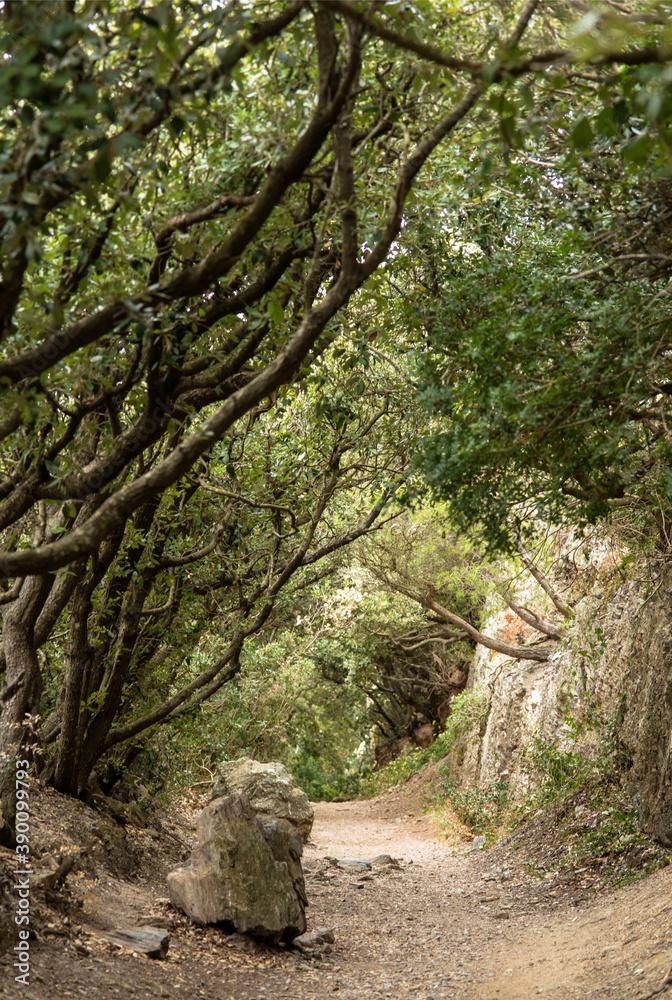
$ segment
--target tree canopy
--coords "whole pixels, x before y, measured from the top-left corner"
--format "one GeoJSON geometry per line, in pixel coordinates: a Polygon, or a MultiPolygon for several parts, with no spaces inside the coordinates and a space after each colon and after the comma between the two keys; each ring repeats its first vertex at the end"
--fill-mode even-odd
{"type": "Polygon", "coordinates": [[[237,675],[246,640],[283,624],[304,589],[333,570],[335,555],[389,518],[392,502],[413,496],[420,468],[465,524],[487,523],[494,543],[507,546],[513,517],[531,501],[556,518],[566,497],[584,504],[579,520],[596,516],[612,501],[667,495],[667,201],[671,25],[666,2],[628,10],[605,4],[577,15],[572,4],[399,2],[370,6],[352,2],[122,2],[5,0],[0,24],[6,57],[0,65],[2,217],[0,387],[2,391],[0,509],[4,684],[0,728],[6,763],[30,736],[38,766],[62,791],[81,792],[101,755],[191,711],[237,675]],[[204,634],[216,637],[206,658],[193,652],[204,634]]]}

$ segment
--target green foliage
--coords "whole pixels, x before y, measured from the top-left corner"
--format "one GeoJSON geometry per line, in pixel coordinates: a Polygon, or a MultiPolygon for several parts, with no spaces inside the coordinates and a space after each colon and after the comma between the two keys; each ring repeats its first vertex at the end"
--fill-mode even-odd
{"type": "Polygon", "coordinates": [[[596,867],[609,884],[619,886],[626,885],[671,862],[670,852],[651,842],[640,829],[638,812],[623,787],[623,774],[627,766],[610,737],[610,726],[604,725],[603,737],[592,752],[580,745],[586,727],[580,722],[572,728],[563,745],[536,735],[524,750],[522,755],[533,767],[532,775],[539,783],[532,798],[512,811],[507,822],[515,824],[539,807],[550,812],[559,836],[566,842],[560,862],[561,867],[570,869],[596,867]]]}
{"type": "Polygon", "coordinates": [[[670,377],[666,345],[671,319],[665,299],[656,299],[647,281],[605,283],[601,278],[573,280],[572,269],[591,261],[575,236],[546,238],[533,232],[521,240],[513,259],[509,248],[472,259],[468,268],[446,258],[444,266],[450,274],[451,294],[428,307],[426,316],[436,353],[427,354],[423,402],[438,421],[420,461],[425,475],[461,526],[480,525],[490,545],[511,549],[512,526],[521,528],[525,519],[536,515],[554,524],[567,519],[581,527],[610,512],[610,500],[657,496],[665,505],[671,497],[667,471],[672,454],[655,418],[656,386],[670,377]]]}
{"type": "Polygon", "coordinates": [[[429,748],[424,750],[407,746],[400,755],[380,769],[367,777],[360,785],[360,795],[364,798],[371,798],[384,793],[405,782],[420,771],[432,761],[428,753],[429,748]]]}
{"type": "Polygon", "coordinates": [[[489,710],[489,703],[487,691],[482,685],[475,685],[455,696],[451,703],[451,713],[445,725],[444,732],[439,735],[436,742],[440,744],[441,756],[445,756],[449,752],[456,752],[459,758],[466,751],[468,740],[477,738],[480,723],[489,710]]]}
{"type": "Polygon", "coordinates": [[[580,749],[570,749],[559,746],[557,740],[548,740],[536,733],[528,745],[524,746],[522,753],[523,758],[529,761],[534,769],[541,777],[540,783],[536,798],[540,805],[550,805],[561,808],[589,778],[594,765],[580,749]]]}
{"type": "Polygon", "coordinates": [[[461,787],[447,775],[441,766],[439,771],[445,775],[440,785],[441,800],[447,799],[452,809],[461,821],[465,824],[477,835],[493,835],[494,831],[501,825],[506,815],[508,803],[508,783],[503,780],[496,781],[483,788],[467,788],[461,787]]]}
{"type": "MultiPolygon", "coordinates": [[[[417,607],[432,593],[475,625],[489,589],[481,545],[456,529],[485,524],[485,541],[506,547],[512,514],[566,515],[582,524],[604,514],[614,497],[666,507],[670,491],[668,314],[661,271],[611,272],[611,258],[667,255],[659,233],[641,243],[630,218],[626,250],[610,235],[638,184],[637,205],[647,207],[647,170],[663,181],[671,139],[667,19],[636,21],[603,11],[571,32],[567,10],[553,7],[511,45],[517,11],[509,4],[387,3],[367,15],[388,29],[357,42],[359,8],[270,2],[59,3],[37,0],[3,5],[0,77],[0,185],[2,189],[0,343],[2,573],[36,589],[25,631],[38,635],[39,659],[7,660],[7,681],[22,691],[12,726],[40,711],[62,790],[80,791],[102,748],[156,732],[156,769],[192,781],[219,760],[242,752],[285,759],[320,796],[354,789],[366,765],[371,725],[394,739],[422,719],[435,721],[450,672],[465,665],[471,647],[417,607]],[[340,569],[336,553],[426,491],[408,467],[426,439],[428,450],[417,466],[451,508],[445,533],[436,538],[437,507],[389,529],[369,560],[397,596],[371,591],[339,617],[342,577],[330,591],[318,585],[340,569]],[[570,44],[554,73],[532,56],[570,44]],[[408,38],[428,38],[446,52],[441,65],[408,38]],[[630,43],[652,52],[649,65],[629,67],[630,43]],[[463,99],[476,78],[481,82],[477,105],[463,99]],[[318,622],[319,597],[338,620],[318,622]],[[589,59],[594,87],[574,71],[589,59]],[[417,389],[428,417],[410,401],[417,389]]],[[[425,759],[459,748],[480,708],[455,699],[453,719],[425,759]]],[[[405,754],[398,776],[418,767],[418,754],[405,754]]],[[[3,602],[5,625],[11,625],[12,602],[3,602]]]]}
{"type": "Polygon", "coordinates": [[[373,773],[361,783],[360,790],[363,797],[373,797],[403,783],[427,766],[444,758],[453,751],[459,756],[463,755],[469,738],[478,738],[477,727],[488,707],[486,692],[478,685],[455,696],[451,704],[451,712],[444,729],[430,746],[424,749],[405,748],[401,755],[379,770],[373,773]]]}
{"type": "Polygon", "coordinates": [[[355,759],[350,761],[348,766],[341,768],[334,766],[333,760],[326,756],[315,757],[295,754],[296,763],[292,765],[292,760],[288,761],[288,765],[291,769],[299,785],[307,794],[311,801],[330,801],[337,796],[356,798],[359,793],[361,774],[361,763],[355,759]]]}
{"type": "Polygon", "coordinates": [[[484,834],[489,842],[519,826],[533,815],[533,829],[542,834],[546,851],[558,860],[540,870],[531,861],[528,866],[529,875],[540,877],[548,869],[590,870],[593,875],[615,886],[626,885],[659,868],[672,863],[672,852],[652,842],[640,829],[638,813],[624,789],[623,774],[608,742],[603,743],[595,755],[579,744],[585,731],[582,724],[572,727],[563,742],[545,739],[537,733],[522,752],[535,784],[535,791],[522,802],[511,802],[507,781],[499,780],[482,787],[464,787],[451,780],[446,765],[438,767],[442,780],[433,801],[440,806],[446,799],[458,818],[476,834],[484,834]]]}
{"type": "MultiPolygon", "coordinates": [[[[242,670],[219,696],[181,716],[166,732],[157,734],[137,766],[155,781],[165,780],[175,789],[206,783],[218,762],[243,756],[284,762],[312,799],[330,799],[337,795],[355,796],[361,771],[367,767],[366,740],[369,723],[365,697],[355,685],[345,683],[348,662],[341,664],[342,675],[333,682],[334,663],[328,657],[336,643],[319,636],[326,616],[335,630],[340,615],[346,623],[350,604],[348,594],[330,594],[324,584],[303,593],[302,604],[296,594],[286,599],[294,616],[302,620],[303,628],[298,630],[295,621],[276,617],[273,637],[264,632],[247,642],[242,670]]],[[[196,675],[210,663],[216,638],[207,634],[190,660],[190,676],[196,675]]]]}
{"type": "MultiPolygon", "coordinates": [[[[479,542],[472,537],[456,530],[443,503],[432,503],[425,496],[424,501],[403,517],[399,517],[384,530],[377,533],[358,546],[357,555],[361,562],[387,587],[416,600],[429,593],[446,602],[456,613],[468,619],[492,591],[488,571],[489,567],[479,542]]],[[[417,487],[418,483],[409,483],[410,488],[417,487]]]]}
{"type": "MultiPolygon", "coordinates": [[[[591,806],[600,808],[599,822],[579,834],[569,846],[563,863],[571,867],[577,867],[581,864],[598,859],[608,859],[610,863],[609,880],[621,885],[633,880],[634,872],[630,872],[626,864],[618,865],[619,856],[641,847],[650,847],[650,841],[642,834],[639,826],[637,810],[625,803],[620,795],[615,803],[594,792],[591,798],[591,806]]],[[[647,871],[641,871],[636,874],[640,876],[647,871]]]]}
{"type": "MultiPolygon", "coordinates": [[[[558,868],[571,871],[591,869],[609,884],[619,888],[671,863],[672,853],[654,842],[641,831],[638,812],[624,790],[621,773],[608,769],[606,762],[602,768],[581,769],[571,757],[559,761],[559,754],[544,748],[538,758],[538,765],[549,778],[543,790],[528,807],[545,806],[550,809],[555,835],[563,845],[558,868]],[[570,779],[564,781],[566,773],[570,779]]],[[[520,808],[513,813],[509,820],[520,820],[521,812],[520,808]]]]}
{"type": "Polygon", "coordinates": [[[469,635],[444,621],[432,602],[439,602],[472,626],[477,626],[488,593],[493,590],[490,569],[473,539],[456,534],[441,505],[431,504],[406,512],[360,544],[356,550],[357,559],[366,569],[367,596],[362,609],[375,597],[379,607],[363,614],[358,640],[371,667],[359,673],[362,680],[368,683],[369,696],[386,705],[375,721],[392,749],[396,740],[411,737],[417,726],[445,719],[446,698],[464,684],[472,651],[469,635]]]}

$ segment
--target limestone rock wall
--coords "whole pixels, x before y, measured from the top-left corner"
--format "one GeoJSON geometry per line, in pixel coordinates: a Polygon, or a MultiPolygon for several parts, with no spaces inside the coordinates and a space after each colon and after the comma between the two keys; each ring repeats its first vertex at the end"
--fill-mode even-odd
{"type": "MultiPolygon", "coordinates": [[[[468,688],[480,684],[488,694],[488,706],[460,761],[451,761],[452,775],[464,785],[485,787],[496,781],[508,781],[510,798],[521,801],[536,779],[523,750],[536,735],[553,740],[562,748],[580,749],[588,758],[597,756],[602,742],[615,739],[626,768],[626,786],[639,811],[643,828],[667,846],[672,846],[672,567],[643,564],[625,581],[613,568],[619,559],[601,552],[592,573],[587,573],[588,592],[575,606],[575,618],[564,626],[564,641],[554,644],[549,663],[510,659],[482,647],[477,648],[469,675],[468,688]],[[576,736],[576,728],[566,722],[567,710],[574,720],[585,721],[600,717],[605,724],[576,736]]],[[[522,631],[509,612],[493,611],[485,632],[512,642],[512,630],[522,631]]],[[[522,602],[538,612],[550,615],[546,596],[530,587],[522,602]]],[[[528,641],[529,631],[518,637],[528,641]]]]}

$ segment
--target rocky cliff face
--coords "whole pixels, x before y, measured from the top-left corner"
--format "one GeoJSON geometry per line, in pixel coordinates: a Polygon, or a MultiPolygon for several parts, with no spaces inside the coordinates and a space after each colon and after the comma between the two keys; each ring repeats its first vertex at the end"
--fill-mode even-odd
{"type": "MultiPolygon", "coordinates": [[[[616,752],[624,770],[626,787],[638,809],[643,829],[665,845],[672,847],[672,566],[641,564],[626,581],[615,569],[620,554],[601,550],[584,569],[584,583],[589,591],[575,604],[575,617],[563,626],[564,641],[552,644],[551,660],[543,663],[510,659],[479,646],[470,671],[468,687],[479,685],[487,692],[486,709],[480,721],[480,730],[471,734],[463,759],[450,762],[453,775],[463,785],[485,787],[496,781],[508,781],[510,799],[522,800],[536,779],[523,749],[537,736],[595,759],[608,748],[616,752]]],[[[485,631],[510,642],[515,629],[521,640],[529,641],[530,635],[509,612],[494,612],[485,631]]],[[[525,594],[527,605],[548,616],[550,607],[540,589],[525,594]]]]}

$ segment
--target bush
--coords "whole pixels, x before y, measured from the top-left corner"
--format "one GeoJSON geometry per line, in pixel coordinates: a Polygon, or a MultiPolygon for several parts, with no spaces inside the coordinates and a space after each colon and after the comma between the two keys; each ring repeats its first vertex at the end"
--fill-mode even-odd
{"type": "Polygon", "coordinates": [[[476,834],[488,833],[501,823],[508,801],[508,785],[506,781],[498,780],[483,788],[470,788],[462,789],[447,776],[441,783],[441,791],[448,800],[457,817],[476,834]]]}
{"type": "Polygon", "coordinates": [[[453,699],[451,705],[451,712],[444,729],[430,747],[423,749],[405,748],[401,755],[365,779],[360,784],[360,796],[366,798],[380,794],[406,781],[425,767],[446,757],[449,753],[454,752],[463,755],[466,749],[467,740],[488,709],[487,694],[479,684],[462,692],[453,699]]]}
{"type": "Polygon", "coordinates": [[[555,742],[545,739],[536,733],[530,742],[523,750],[522,755],[530,761],[535,769],[541,776],[541,783],[535,798],[539,805],[560,804],[571,797],[589,779],[592,763],[581,750],[563,749],[555,742]]]}

